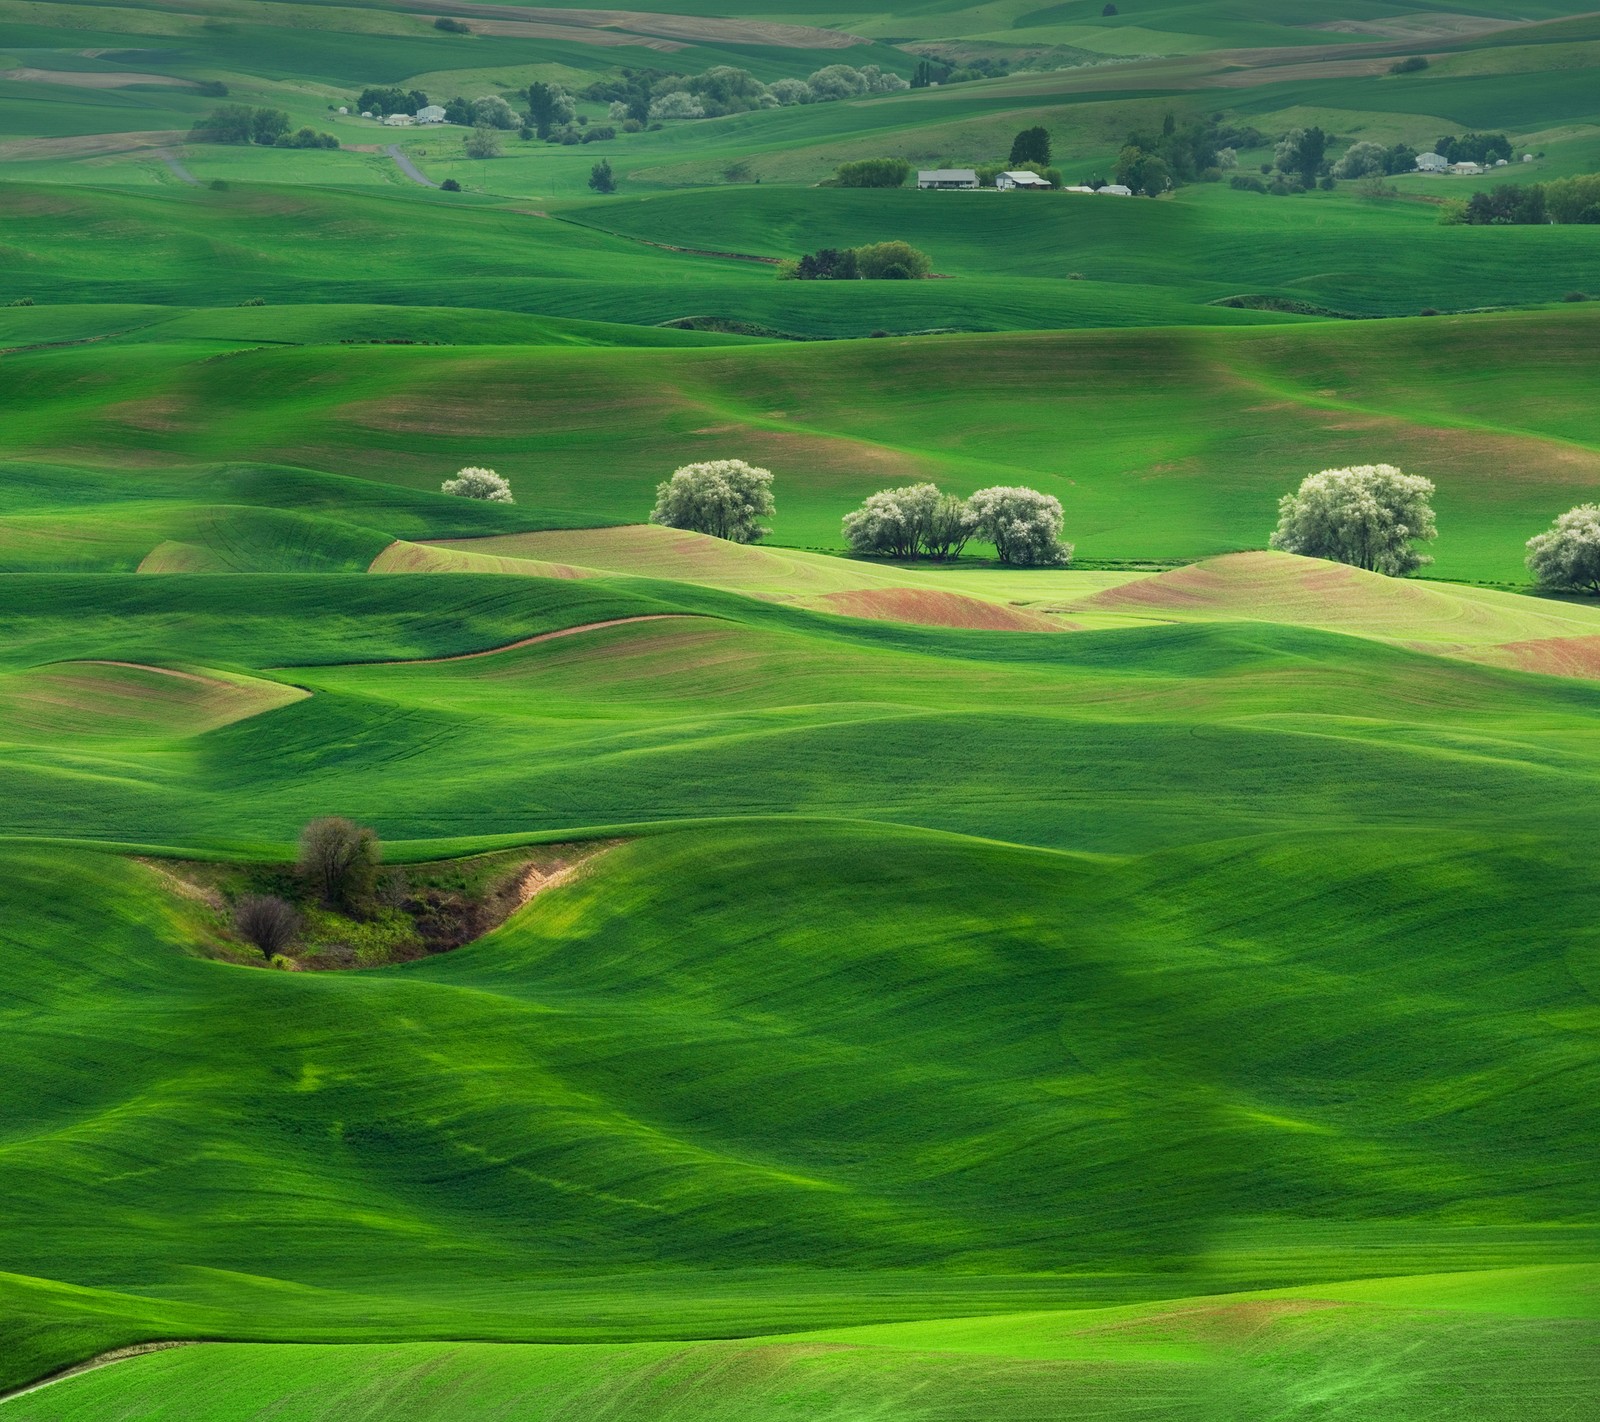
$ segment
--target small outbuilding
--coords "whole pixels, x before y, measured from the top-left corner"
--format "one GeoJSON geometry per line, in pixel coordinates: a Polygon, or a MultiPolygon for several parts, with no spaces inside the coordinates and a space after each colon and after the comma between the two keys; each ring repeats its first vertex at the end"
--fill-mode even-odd
{"type": "Polygon", "coordinates": [[[1110,195],[1129,196],[1133,195],[1133,190],[1129,186],[1121,184],[1110,184],[1099,188],[1095,191],[1101,195],[1110,195]]]}
{"type": "Polygon", "coordinates": [[[1417,171],[1428,173],[1440,173],[1448,171],[1450,166],[1447,160],[1439,154],[1432,152],[1419,154],[1415,161],[1415,167],[1417,171]]]}
{"type": "Polygon", "coordinates": [[[1087,185],[1069,185],[1063,188],[1064,192],[1087,193],[1092,193],[1096,190],[1087,185]]]}
{"type": "Polygon", "coordinates": [[[918,189],[978,189],[979,183],[975,170],[951,169],[919,170],[917,183],[918,189]]]}
{"type": "Polygon", "coordinates": [[[417,124],[437,124],[445,122],[445,109],[438,105],[427,105],[417,111],[415,117],[417,124]]]}
{"type": "Polygon", "coordinates": [[[1003,172],[996,176],[995,185],[998,190],[1048,190],[1053,186],[1048,180],[1030,171],[1003,172]]]}
{"type": "Polygon", "coordinates": [[[1534,161],[1534,155],[1531,153],[1523,153],[1521,161],[1524,163],[1530,163],[1534,161]]]}

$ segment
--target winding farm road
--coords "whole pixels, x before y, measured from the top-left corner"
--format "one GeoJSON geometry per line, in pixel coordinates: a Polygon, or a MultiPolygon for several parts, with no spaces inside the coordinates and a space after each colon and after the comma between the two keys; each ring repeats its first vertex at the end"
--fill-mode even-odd
{"type": "Polygon", "coordinates": [[[396,163],[404,174],[416,183],[431,188],[438,188],[439,184],[426,176],[402,150],[398,144],[390,144],[385,146],[385,151],[396,163]]]}
{"type": "Polygon", "coordinates": [[[157,155],[176,177],[182,182],[190,185],[199,186],[200,181],[185,165],[172,150],[165,148],[160,148],[156,150],[157,155]]]}

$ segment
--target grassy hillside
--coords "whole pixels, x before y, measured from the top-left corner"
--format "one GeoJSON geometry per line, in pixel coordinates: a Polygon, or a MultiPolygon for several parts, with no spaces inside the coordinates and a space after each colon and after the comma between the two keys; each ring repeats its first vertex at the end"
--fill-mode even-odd
{"type": "MultiPolygon", "coordinates": [[[[1576,0],[1164,1],[797,10],[741,0],[614,11],[464,4],[0,4],[0,1007],[0,1416],[20,1419],[472,1419],[1286,1422],[1293,1418],[1565,1422],[1595,1394],[1600,1228],[1600,946],[1588,893],[1599,817],[1600,605],[1526,594],[1525,540],[1600,488],[1596,226],[1446,226],[1440,205],[1482,187],[1600,170],[1600,27],[1576,0]],[[1018,130],[1043,126],[1067,182],[1107,177],[1130,136],[1214,118],[1251,175],[1292,128],[1415,148],[1479,127],[1538,157],[1491,173],[1274,196],[1201,180],[1155,199],[817,187],[844,160],[892,156],[922,168],[1005,160],[1018,130]],[[369,824],[412,879],[382,891],[410,924],[447,857],[539,851],[580,868],[410,963],[341,946],[246,962],[214,884],[284,885],[300,827],[330,813],[369,824]],[[469,159],[463,128],[391,129],[337,109],[380,82],[464,98],[733,64],[770,83],[841,62],[944,82],[549,144],[507,131],[500,158],[469,159]],[[1074,568],[1007,569],[979,542],[945,566],[842,557],[841,517],[876,489],[929,478],[951,492],[1025,483],[1061,500],[1074,568]],[[1436,482],[1434,583],[1264,552],[1278,497],[1314,470],[1384,460],[1436,482]],[[687,462],[732,456],[772,468],[778,512],[759,547],[646,525],[656,483],[687,462]],[[895,238],[928,252],[937,280],[780,282],[782,258],[895,238]],[[281,109],[340,145],[296,150],[191,141],[190,127],[222,100],[281,109]],[[479,463],[510,478],[514,505],[446,497],[439,482],[479,463]],[[107,1349],[184,1342],[17,1393],[107,1349]]],[[[599,97],[578,100],[586,134],[613,123],[599,97]]]]}
{"type": "MultiPolygon", "coordinates": [[[[410,538],[642,521],[657,481],[690,459],[739,456],[765,463],[778,474],[775,540],[788,546],[839,547],[842,514],[883,485],[928,477],[958,491],[1025,481],[1061,498],[1079,552],[1090,559],[1191,558],[1265,544],[1278,496],[1317,468],[1387,459],[1439,484],[1438,571],[1448,576],[1520,583],[1524,541],[1592,489],[1597,461],[1592,432],[1594,308],[1578,305],[1538,315],[1303,325],[1279,331],[1174,330],[647,350],[560,345],[453,347],[123,340],[21,351],[9,356],[2,446],[16,467],[0,555],[12,568],[135,567],[159,542],[206,542],[190,504],[252,503],[349,521],[347,567],[370,561],[389,537],[410,538]],[[511,510],[477,510],[428,492],[465,463],[486,463],[510,477],[522,502],[511,510]],[[235,461],[359,476],[320,486],[315,475],[268,472],[218,483],[203,467],[235,461]],[[28,470],[62,462],[71,469],[40,476],[28,470]]],[[[324,566],[265,553],[235,570],[324,566]]]]}
{"type": "Polygon", "coordinates": [[[79,852],[10,850],[7,917],[33,989],[6,1031],[12,1141],[1,1160],[14,1224],[13,1275],[92,1283],[93,1300],[43,1294],[6,1328],[13,1377],[149,1331],[224,1337],[615,1337],[957,1312],[1368,1273],[1575,1258],[1591,1249],[1594,1161],[1579,1125],[1595,1076],[1582,910],[1553,889],[1572,871],[1552,839],[1499,845],[1466,831],[1421,835],[1358,859],[1318,833],[1099,860],[901,831],[768,825],[656,836],[617,850],[477,947],[409,969],[297,976],[234,968],[185,955],[186,909],[150,870],[79,852]],[[1315,950],[1291,930],[1308,899],[1320,907],[1315,950]],[[929,883],[963,884],[960,902],[929,900],[929,883]],[[662,1312],[661,1284],[686,1296],[684,1316],[662,1312]],[[610,1273],[609,1306],[595,1312],[596,1277],[610,1273]],[[858,1282],[878,1270],[896,1298],[858,1282]],[[183,1204],[151,1218],[151,1196],[183,1204]]]}
{"type": "Polygon", "coordinates": [[[406,1419],[511,1416],[536,1406],[574,1417],[653,1418],[679,1408],[707,1418],[799,1419],[835,1411],[891,1418],[1040,1418],[1102,1418],[1282,1417],[1333,1394],[1380,1402],[1388,1418],[1435,1417],[1440,1406],[1461,1406],[1484,1418],[1548,1419],[1571,1415],[1597,1382],[1587,1344],[1594,1314],[1582,1271],[1551,1269],[1324,1287],[1311,1296],[1283,1294],[1188,1300],[1169,1305],[861,1328],[744,1343],[634,1344],[576,1348],[476,1344],[324,1347],[221,1344],[157,1354],[56,1386],[12,1404],[18,1418],[96,1418],[133,1412],[152,1419],[180,1418],[196,1405],[235,1418],[310,1418],[373,1407],[406,1419]]]}

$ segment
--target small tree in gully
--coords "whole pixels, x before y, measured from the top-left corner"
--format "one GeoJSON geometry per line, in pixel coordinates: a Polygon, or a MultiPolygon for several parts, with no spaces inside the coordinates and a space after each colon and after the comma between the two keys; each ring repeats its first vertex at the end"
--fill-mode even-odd
{"type": "Polygon", "coordinates": [[[362,911],[371,900],[381,853],[376,832],[337,816],[314,819],[306,825],[300,836],[298,869],[310,888],[328,908],[362,911]]]}
{"type": "Polygon", "coordinates": [[[290,945],[298,934],[300,926],[299,916],[294,907],[280,897],[269,895],[248,895],[240,898],[234,906],[232,916],[234,928],[238,935],[259,949],[265,959],[270,960],[290,945]]]}

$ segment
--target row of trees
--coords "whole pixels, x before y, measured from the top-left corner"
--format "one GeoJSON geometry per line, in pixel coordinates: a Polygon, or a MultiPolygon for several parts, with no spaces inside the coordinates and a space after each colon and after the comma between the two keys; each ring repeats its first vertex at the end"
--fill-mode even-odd
{"type": "Polygon", "coordinates": [[[896,240],[843,249],[826,248],[780,264],[777,274],[780,280],[923,280],[931,274],[931,257],[905,242],[896,240]]]}
{"type": "MultiPolygon", "coordinates": [[[[1287,552],[1332,560],[1391,576],[1404,576],[1433,561],[1414,546],[1437,537],[1436,519],[1431,503],[1436,488],[1431,481],[1384,464],[1325,470],[1304,479],[1296,492],[1280,499],[1278,524],[1268,546],[1287,552]]],[[[1526,564],[1538,586],[1551,591],[1583,590],[1600,596],[1600,505],[1586,502],[1557,517],[1549,529],[1528,539],[1526,564]]]]}
{"type": "Polygon", "coordinates": [[[691,75],[649,68],[626,68],[579,91],[586,101],[607,103],[612,121],[642,125],[652,121],[707,118],[756,110],[825,102],[908,89],[908,81],[875,65],[857,67],[835,64],[818,69],[805,79],[785,78],[766,85],[751,72],[734,66],[714,66],[699,74],[691,75]]]}
{"type": "Polygon", "coordinates": [[[1600,175],[1579,175],[1542,184],[1524,185],[1505,183],[1473,193],[1464,203],[1449,205],[1440,218],[1448,224],[1487,225],[1600,224],[1600,175]]]}
{"type": "Polygon", "coordinates": [[[995,486],[979,490],[965,500],[942,492],[933,483],[925,483],[875,492],[843,519],[842,532],[853,552],[881,556],[945,559],[959,557],[968,541],[976,537],[994,544],[999,562],[1019,566],[1064,566],[1071,560],[1073,545],[1062,542],[1063,512],[1058,500],[1028,487],[995,486]]]}
{"type": "MultiPolygon", "coordinates": [[[[973,537],[991,541],[1001,562],[1022,566],[1064,566],[1070,559],[1073,547],[1061,540],[1063,517],[1060,501],[1029,488],[1000,486],[979,490],[967,499],[941,493],[935,485],[927,483],[877,492],[843,520],[844,537],[855,552],[884,556],[945,559],[957,557],[973,537]]],[[[684,465],[658,486],[649,522],[742,543],[753,543],[771,532],[761,521],[775,514],[772,471],[735,459],[684,465]]]]}
{"type": "MultiPolygon", "coordinates": [[[[1258,147],[1266,142],[1265,136],[1255,129],[1226,122],[1220,114],[1179,122],[1175,114],[1165,114],[1160,132],[1138,131],[1129,135],[1113,170],[1115,180],[1148,197],[1197,181],[1218,181],[1225,170],[1236,166],[1238,149],[1258,147]]],[[[1102,186],[1102,178],[1096,174],[1089,185],[1102,186]]]]}
{"type": "Polygon", "coordinates": [[[196,123],[189,136],[191,141],[221,144],[253,144],[285,148],[339,148],[339,140],[332,134],[320,133],[307,126],[291,132],[290,116],[283,110],[235,104],[218,105],[206,118],[196,123]]]}
{"type": "MultiPolygon", "coordinates": [[[[975,537],[993,544],[1000,562],[1018,566],[1066,566],[1075,550],[1062,540],[1063,510],[1057,499],[1025,486],[991,486],[963,499],[924,482],[875,492],[842,520],[842,535],[855,553],[909,559],[952,559],[975,537]]],[[[1268,547],[1300,555],[1331,560],[1390,576],[1403,577],[1434,561],[1415,546],[1437,538],[1433,482],[1386,463],[1325,470],[1308,476],[1279,502],[1279,521],[1268,547]]],[[[749,544],[771,533],[761,522],[775,514],[772,471],[732,458],[684,465],[658,486],[649,522],[749,544]]],[[[1600,595],[1600,505],[1583,504],[1556,518],[1551,528],[1528,541],[1527,565],[1540,586],[1553,589],[1581,588],[1600,595]]],[[[365,860],[346,820],[314,821],[302,839],[302,866],[329,905],[337,904],[365,860]]],[[[449,495],[510,504],[510,484],[491,469],[467,466],[440,487],[449,495]]]]}

